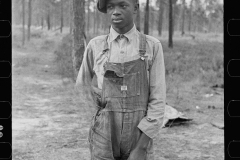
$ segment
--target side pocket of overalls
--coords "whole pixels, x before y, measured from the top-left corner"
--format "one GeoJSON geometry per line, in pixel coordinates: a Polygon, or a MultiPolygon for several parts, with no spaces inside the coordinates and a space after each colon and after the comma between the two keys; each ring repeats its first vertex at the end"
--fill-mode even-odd
{"type": "Polygon", "coordinates": [[[97,117],[98,118],[100,110],[100,108],[98,108],[98,109],[94,115],[92,116],[90,126],[88,138],[88,141],[91,145],[92,141],[92,137],[94,128],[96,121],[97,117]]]}
{"type": "Polygon", "coordinates": [[[108,127],[109,126],[108,123],[106,114],[108,114],[108,112],[105,112],[101,110],[99,110],[95,115],[93,118],[93,121],[92,126],[90,132],[90,147],[91,155],[94,157],[96,157],[104,159],[113,159],[112,149],[111,138],[108,127]]]}

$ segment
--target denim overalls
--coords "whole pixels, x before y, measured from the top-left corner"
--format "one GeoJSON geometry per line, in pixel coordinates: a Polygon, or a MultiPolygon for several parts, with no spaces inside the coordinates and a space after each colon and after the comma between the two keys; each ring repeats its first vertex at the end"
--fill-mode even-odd
{"type": "MultiPolygon", "coordinates": [[[[149,92],[147,65],[147,59],[145,55],[146,51],[146,35],[140,34],[139,54],[139,58],[135,60],[122,63],[113,63],[109,62],[109,56],[107,61],[104,65],[104,75],[101,99],[101,105],[93,118],[89,134],[89,139],[91,156],[91,160],[127,160],[131,151],[135,146],[142,132],[137,127],[139,123],[145,116],[147,111],[149,92]]],[[[151,138],[148,146],[147,153],[147,160],[153,160],[153,142],[151,138]]],[[[107,45],[107,37],[106,42],[105,49],[107,45]]]]}

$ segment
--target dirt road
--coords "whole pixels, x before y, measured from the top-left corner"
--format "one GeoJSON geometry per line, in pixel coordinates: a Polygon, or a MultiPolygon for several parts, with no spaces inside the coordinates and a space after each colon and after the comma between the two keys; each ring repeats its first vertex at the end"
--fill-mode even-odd
{"type": "MultiPolygon", "coordinates": [[[[27,160],[71,160],[76,159],[83,160],[89,160],[89,153],[87,139],[89,124],[89,120],[93,111],[89,109],[74,92],[74,84],[69,82],[68,84],[62,80],[60,76],[56,74],[56,65],[54,62],[54,49],[61,36],[57,34],[52,33],[45,36],[44,41],[40,39],[32,39],[24,48],[19,46],[16,39],[16,43],[13,43],[13,76],[12,80],[13,96],[12,109],[13,113],[12,124],[13,160],[18,160],[22,159],[27,160]]],[[[203,89],[195,95],[188,93],[183,93],[184,98],[174,107],[185,113],[190,118],[194,118],[191,123],[163,129],[160,134],[159,138],[156,142],[157,146],[155,149],[156,153],[156,160],[200,160],[204,159],[215,160],[219,160],[224,159],[224,130],[220,128],[223,127],[223,90],[218,91],[212,96],[207,97],[203,89]]],[[[173,95],[168,95],[168,104],[173,105],[175,101],[173,95]]]]}

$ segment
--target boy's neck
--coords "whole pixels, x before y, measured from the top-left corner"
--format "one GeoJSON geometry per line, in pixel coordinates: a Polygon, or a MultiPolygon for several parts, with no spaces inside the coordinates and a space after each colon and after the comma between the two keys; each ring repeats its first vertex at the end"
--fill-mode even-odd
{"type": "Polygon", "coordinates": [[[133,28],[134,24],[135,23],[131,23],[131,24],[122,28],[117,28],[112,25],[113,29],[118,33],[120,34],[124,34],[131,30],[133,28]]]}

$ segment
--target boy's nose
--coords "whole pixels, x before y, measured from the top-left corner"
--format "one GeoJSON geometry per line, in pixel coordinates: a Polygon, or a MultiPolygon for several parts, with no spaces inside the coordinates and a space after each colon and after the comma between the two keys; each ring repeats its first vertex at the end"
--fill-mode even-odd
{"type": "Polygon", "coordinates": [[[113,13],[114,17],[115,16],[121,15],[120,14],[119,10],[116,6],[113,13]]]}

